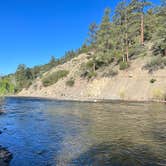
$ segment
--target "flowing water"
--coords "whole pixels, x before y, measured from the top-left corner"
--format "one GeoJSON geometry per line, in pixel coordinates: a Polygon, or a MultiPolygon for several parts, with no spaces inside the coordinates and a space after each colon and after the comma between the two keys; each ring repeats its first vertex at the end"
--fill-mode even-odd
{"type": "Polygon", "coordinates": [[[148,103],[123,103],[119,102],[115,103],[89,103],[56,101],[28,98],[6,98],[1,105],[1,109],[5,111],[5,114],[0,115],[0,130],[4,132],[0,136],[0,145],[9,149],[9,151],[13,153],[13,158],[10,164],[12,166],[166,166],[166,104],[148,103]]]}

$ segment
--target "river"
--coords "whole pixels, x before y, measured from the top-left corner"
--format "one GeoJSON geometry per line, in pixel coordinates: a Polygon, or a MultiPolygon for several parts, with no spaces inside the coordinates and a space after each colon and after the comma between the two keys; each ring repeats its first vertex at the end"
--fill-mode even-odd
{"type": "Polygon", "coordinates": [[[166,166],[166,105],[157,103],[126,103],[122,102],[108,103],[91,103],[58,101],[30,98],[9,98],[11,97],[5,99],[1,105],[1,109],[6,112],[0,116],[0,130],[3,131],[0,137],[0,145],[7,148],[13,155],[13,158],[9,166],[166,166]]]}

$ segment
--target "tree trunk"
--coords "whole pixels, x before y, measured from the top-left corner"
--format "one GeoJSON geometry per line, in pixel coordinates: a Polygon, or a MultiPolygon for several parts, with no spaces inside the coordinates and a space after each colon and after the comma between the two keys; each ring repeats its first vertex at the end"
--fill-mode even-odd
{"type": "MultiPolygon", "coordinates": [[[[129,47],[128,43],[129,45],[128,40],[128,18],[127,20],[128,16],[127,9],[125,11],[125,32],[126,30],[125,34],[125,38],[126,52],[126,60],[128,63],[129,59],[129,47]]],[[[126,1],[124,0],[124,1],[126,5],[126,1]]]]}
{"type": "Polygon", "coordinates": [[[123,62],[125,62],[125,55],[123,55],[123,62]]]}
{"type": "Polygon", "coordinates": [[[129,52],[128,45],[126,45],[126,60],[128,63],[129,59],[129,52]]]}
{"type": "Polygon", "coordinates": [[[144,15],[145,14],[141,13],[141,26],[140,30],[141,32],[141,36],[140,41],[143,46],[144,44],[144,15]]]}
{"type": "Polygon", "coordinates": [[[96,68],[95,62],[93,65],[93,72],[95,72],[96,68]]]}
{"type": "MultiPolygon", "coordinates": [[[[126,60],[128,63],[129,59],[129,48],[128,37],[128,33],[126,31],[126,60]]],[[[126,25],[126,30],[127,28],[127,23],[126,25]]]]}

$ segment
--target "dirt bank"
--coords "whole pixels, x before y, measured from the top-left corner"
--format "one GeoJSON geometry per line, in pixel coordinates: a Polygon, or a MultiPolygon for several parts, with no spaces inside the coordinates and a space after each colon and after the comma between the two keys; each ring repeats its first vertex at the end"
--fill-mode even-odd
{"type": "MultiPolygon", "coordinates": [[[[119,66],[114,66],[114,70],[118,70],[118,74],[113,77],[111,76],[105,77],[101,76],[104,71],[99,72],[96,78],[88,81],[88,80],[80,77],[80,72],[81,64],[87,62],[88,55],[83,54],[76,58],[75,58],[68,62],[64,64],[54,68],[50,71],[44,74],[44,75],[63,69],[70,71],[69,75],[67,77],[60,80],[55,84],[47,87],[44,87],[42,84],[41,78],[37,78],[35,82],[27,89],[22,90],[17,96],[41,97],[52,98],[62,100],[78,100],[82,101],[103,100],[115,100],[138,101],[164,101],[166,93],[166,69],[162,69],[154,72],[150,74],[147,70],[142,69],[145,64],[149,61],[151,57],[141,57],[131,61],[128,69],[123,71],[119,70],[119,66]],[[74,86],[70,87],[66,85],[66,81],[70,79],[70,78],[74,78],[75,81],[74,86]],[[156,80],[153,82],[150,80],[156,80]]],[[[110,66],[105,69],[106,71],[110,70],[113,66],[110,66]]]]}

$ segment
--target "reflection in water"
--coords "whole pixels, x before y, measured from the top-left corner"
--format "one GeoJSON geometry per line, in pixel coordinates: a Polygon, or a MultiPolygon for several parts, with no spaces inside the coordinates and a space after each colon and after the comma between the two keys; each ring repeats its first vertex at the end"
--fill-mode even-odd
{"type": "Polygon", "coordinates": [[[27,99],[7,98],[2,106],[6,113],[6,114],[0,116],[0,129],[7,128],[0,137],[0,144],[9,148],[9,150],[13,153],[14,157],[11,163],[11,166],[40,166],[53,165],[62,166],[102,166],[106,165],[113,166],[147,166],[166,165],[166,105],[162,104],[150,103],[85,103],[71,102],[53,101],[37,99],[27,99]]]}

